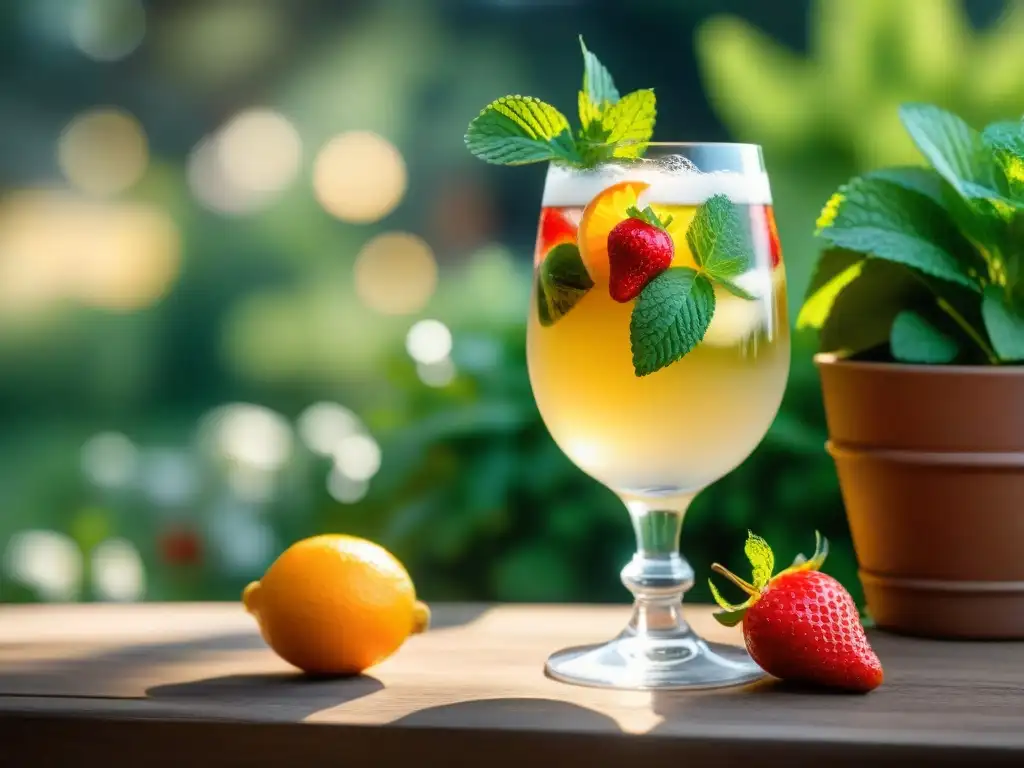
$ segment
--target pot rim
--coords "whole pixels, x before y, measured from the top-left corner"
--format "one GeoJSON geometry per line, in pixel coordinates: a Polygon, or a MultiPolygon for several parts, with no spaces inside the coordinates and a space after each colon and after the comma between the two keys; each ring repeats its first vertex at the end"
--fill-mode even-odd
{"type": "Polygon", "coordinates": [[[834,353],[816,353],[813,357],[814,364],[819,367],[831,366],[863,370],[890,370],[911,375],[941,375],[945,374],[960,376],[966,375],[985,376],[1024,376],[1024,365],[938,365],[886,362],[856,361],[843,359],[834,353]]]}

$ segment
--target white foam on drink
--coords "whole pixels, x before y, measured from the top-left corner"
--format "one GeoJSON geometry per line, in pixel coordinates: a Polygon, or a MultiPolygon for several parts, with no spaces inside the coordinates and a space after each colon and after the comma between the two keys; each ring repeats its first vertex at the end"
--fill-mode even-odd
{"type": "Polygon", "coordinates": [[[702,173],[684,158],[680,157],[628,166],[606,166],[596,170],[582,171],[551,165],[546,180],[543,202],[544,207],[584,207],[603,190],[620,182],[635,181],[650,185],[640,196],[640,202],[679,205],[698,205],[714,195],[723,194],[736,204],[771,205],[772,199],[767,174],[763,172],[747,172],[723,171],[702,173]]]}

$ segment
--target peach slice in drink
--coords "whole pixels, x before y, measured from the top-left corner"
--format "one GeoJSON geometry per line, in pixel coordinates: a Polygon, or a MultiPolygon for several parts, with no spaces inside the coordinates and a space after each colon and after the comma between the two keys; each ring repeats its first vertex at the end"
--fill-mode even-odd
{"type": "MultiPolygon", "coordinates": [[[[637,181],[624,181],[608,187],[591,200],[585,209],[578,229],[578,244],[582,260],[595,284],[608,285],[610,269],[607,244],[609,234],[614,227],[629,216],[627,211],[631,206],[644,207],[643,194],[649,187],[648,183],[637,181]]],[[[662,221],[666,221],[673,216],[667,230],[673,240],[674,250],[673,266],[695,266],[687,244],[685,234],[696,209],[691,206],[652,204],[652,208],[662,221]]]]}
{"type": "Polygon", "coordinates": [[[614,227],[628,217],[627,208],[637,205],[640,194],[649,187],[647,183],[635,181],[624,181],[605,188],[585,207],[578,231],[578,244],[582,260],[595,284],[603,286],[608,285],[610,268],[607,244],[609,234],[614,227]]]}

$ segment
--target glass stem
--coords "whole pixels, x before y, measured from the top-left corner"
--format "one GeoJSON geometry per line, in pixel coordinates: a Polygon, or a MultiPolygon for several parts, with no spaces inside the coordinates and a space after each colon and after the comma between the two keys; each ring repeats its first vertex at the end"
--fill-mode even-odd
{"type": "Polygon", "coordinates": [[[689,632],[689,628],[682,616],[682,597],[694,584],[694,570],[679,553],[679,541],[683,518],[694,494],[662,500],[655,505],[647,500],[625,499],[637,539],[637,550],[632,559],[621,572],[622,581],[635,597],[634,610],[627,631],[644,635],[676,635],[689,632]]]}

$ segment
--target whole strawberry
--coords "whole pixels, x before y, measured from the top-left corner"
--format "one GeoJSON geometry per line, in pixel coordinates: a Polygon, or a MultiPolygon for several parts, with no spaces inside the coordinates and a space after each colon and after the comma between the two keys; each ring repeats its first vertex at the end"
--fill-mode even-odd
{"type": "Polygon", "coordinates": [[[661,222],[649,206],[642,211],[632,206],[628,211],[630,217],[617,224],[609,233],[607,240],[609,264],[609,288],[611,297],[616,301],[626,303],[636,298],[647,284],[670,266],[674,253],[672,237],[664,229],[671,221],[671,216],[665,223],[661,222]]]}
{"type": "Polygon", "coordinates": [[[734,626],[742,621],[746,647],[754,661],[768,673],[779,678],[865,693],[883,682],[882,666],[867,640],[854,600],[837,580],[819,571],[828,553],[827,541],[817,534],[815,555],[808,560],[801,557],[789,568],[772,577],[775,555],[763,539],[749,532],[745,552],[753,567],[753,583],[746,582],[716,563],[711,569],[726,577],[749,595],[749,599],[738,607],[725,602],[712,582],[711,588],[714,599],[724,609],[714,615],[725,626],[734,626]]]}

